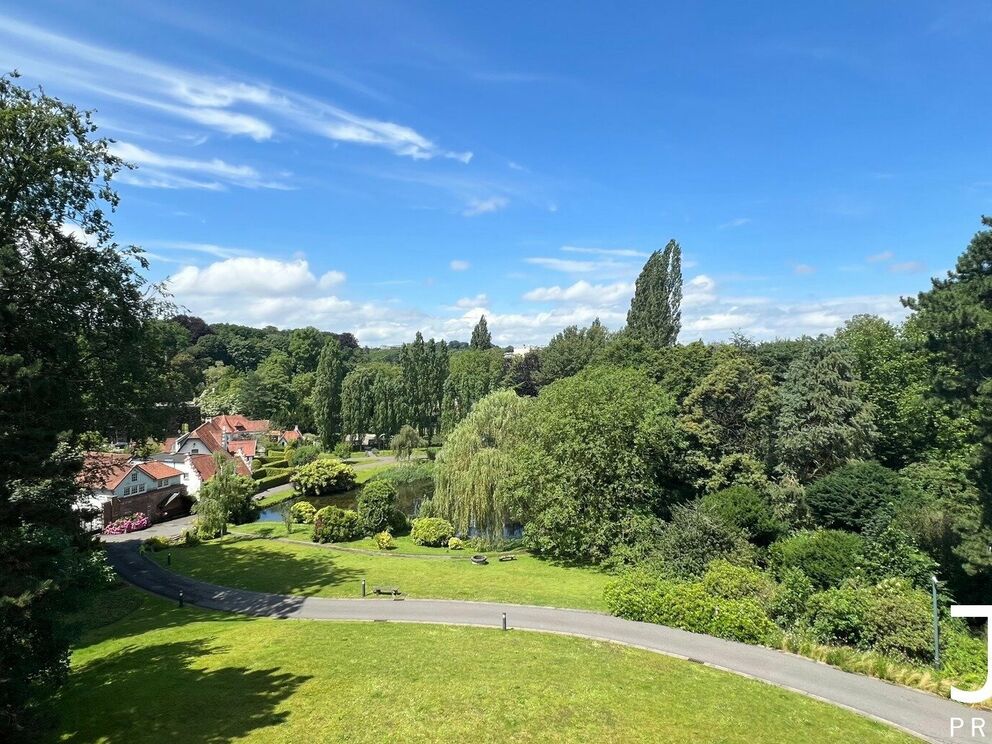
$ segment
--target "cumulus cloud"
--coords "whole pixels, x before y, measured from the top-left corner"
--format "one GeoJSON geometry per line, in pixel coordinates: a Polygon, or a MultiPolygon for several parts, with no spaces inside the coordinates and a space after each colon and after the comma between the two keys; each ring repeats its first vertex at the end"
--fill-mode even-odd
{"type": "Polygon", "coordinates": [[[449,266],[452,271],[459,272],[468,270],[470,268],[470,264],[468,261],[460,259],[454,259],[450,261],[449,266]]]}
{"type": "Polygon", "coordinates": [[[485,293],[481,293],[473,297],[463,297],[457,300],[454,307],[461,309],[471,309],[480,308],[486,306],[488,302],[488,297],[485,293]]]}
{"type": "Polygon", "coordinates": [[[556,286],[546,287],[539,287],[527,292],[522,296],[525,300],[537,302],[574,302],[614,304],[620,301],[628,301],[633,294],[635,285],[621,282],[607,285],[600,285],[592,284],[584,280],[580,280],[567,287],[556,286]]]}
{"type": "Polygon", "coordinates": [[[507,207],[510,201],[506,198],[501,196],[495,196],[484,199],[471,199],[462,213],[465,216],[477,216],[483,214],[499,211],[507,207]]]}
{"type": "Polygon", "coordinates": [[[289,262],[260,257],[235,257],[213,263],[205,267],[185,266],[168,279],[168,287],[178,298],[189,297],[238,295],[242,296],[277,297],[299,293],[308,293],[342,283],[346,277],[341,272],[333,271],[327,272],[318,280],[310,270],[308,263],[304,258],[289,262]]]}

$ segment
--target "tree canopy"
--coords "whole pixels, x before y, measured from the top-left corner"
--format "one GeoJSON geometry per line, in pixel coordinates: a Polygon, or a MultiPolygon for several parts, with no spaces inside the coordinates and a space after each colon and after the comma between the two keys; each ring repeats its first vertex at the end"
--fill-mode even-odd
{"type": "Polygon", "coordinates": [[[634,295],[627,318],[627,332],[633,336],[642,339],[654,347],[672,346],[676,343],[681,327],[682,275],[681,268],[681,247],[672,239],[663,250],[652,253],[636,281],[634,295]]]}

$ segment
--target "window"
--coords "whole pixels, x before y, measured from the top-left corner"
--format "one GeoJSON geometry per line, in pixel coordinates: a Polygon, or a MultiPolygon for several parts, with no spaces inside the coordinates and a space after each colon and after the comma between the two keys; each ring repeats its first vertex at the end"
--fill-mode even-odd
{"type": "Polygon", "coordinates": [[[136,482],[138,479],[138,474],[135,472],[134,471],[131,475],[131,480],[132,482],[136,482]]]}
{"type": "Polygon", "coordinates": [[[130,495],[131,488],[128,486],[123,489],[123,495],[125,496],[130,495]]]}
{"type": "Polygon", "coordinates": [[[199,454],[199,449],[195,447],[191,449],[191,454],[195,455],[198,454],[199,454]]]}
{"type": "Polygon", "coordinates": [[[145,490],[145,483],[144,485],[143,483],[138,486],[138,491],[140,492],[144,492],[145,490]]]}

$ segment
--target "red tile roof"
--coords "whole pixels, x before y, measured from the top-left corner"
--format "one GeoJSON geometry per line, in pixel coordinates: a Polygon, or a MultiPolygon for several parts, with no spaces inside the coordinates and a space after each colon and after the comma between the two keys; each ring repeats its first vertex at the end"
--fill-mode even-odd
{"type": "Polygon", "coordinates": [[[247,457],[255,457],[257,446],[257,441],[253,439],[248,439],[246,440],[233,440],[228,443],[228,451],[233,454],[239,451],[247,457]]]}
{"type": "Polygon", "coordinates": [[[162,445],[161,451],[164,453],[171,453],[177,440],[177,437],[170,437],[166,438],[162,445]]]}
{"type": "Polygon", "coordinates": [[[182,472],[164,463],[155,461],[144,462],[137,464],[137,467],[144,472],[150,477],[156,480],[174,477],[182,475],[182,472]]]}
{"type": "MultiPolygon", "coordinates": [[[[190,457],[191,463],[203,483],[209,480],[217,473],[217,466],[215,461],[213,455],[195,455],[190,457]]],[[[235,465],[236,474],[251,477],[251,471],[241,458],[233,458],[235,465]]]]}
{"type": "Polygon", "coordinates": [[[287,442],[296,441],[301,438],[301,434],[298,430],[294,429],[295,430],[289,430],[282,432],[281,437],[287,441],[287,442]]]}
{"type": "Polygon", "coordinates": [[[214,417],[209,423],[214,424],[219,431],[255,433],[263,433],[269,429],[270,423],[268,420],[252,420],[237,414],[214,417]]]}

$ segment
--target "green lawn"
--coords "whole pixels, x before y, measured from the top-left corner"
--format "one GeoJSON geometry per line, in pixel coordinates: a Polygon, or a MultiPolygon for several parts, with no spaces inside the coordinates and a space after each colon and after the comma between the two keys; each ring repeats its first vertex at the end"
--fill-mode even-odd
{"type": "Polygon", "coordinates": [[[73,656],[70,680],[57,703],[61,741],[68,742],[270,742],[327,741],[370,742],[626,742],[716,742],[754,744],[788,741],[847,742],[908,742],[916,740],[852,713],[768,685],[644,651],[564,636],[473,628],[397,624],[248,619],[175,606],[141,594],[133,611],[121,620],[90,632],[73,656]]]}
{"type": "MultiPolygon", "coordinates": [[[[360,596],[360,580],[366,578],[369,589],[376,585],[398,586],[410,598],[434,598],[491,601],[604,610],[603,589],[609,576],[592,568],[562,567],[525,554],[510,562],[491,561],[487,566],[478,566],[466,561],[351,553],[317,546],[292,544],[269,539],[231,536],[192,547],[172,548],[172,570],[217,584],[259,591],[312,596],[355,597],[360,596]]],[[[284,527],[279,523],[270,523],[278,536],[284,534],[284,527]]],[[[164,565],[165,551],[152,555],[164,565]]]]}
{"type": "MultiPolygon", "coordinates": [[[[469,560],[476,551],[468,548],[460,550],[450,550],[446,548],[428,547],[416,544],[408,535],[394,537],[395,549],[387,551],[380,551],[372,537],[365,537],[350,541],[332,544],[345,548],[364,550],[373,552],[380,556],[412,555],[444,557],[455,559],[469,560]]],[[[236,532],[268,537],[287,538],[309,542],[313,531],[313,526],[306,524],[294,524],[292,531],[287,534],[285,526],[282,522],[256,522],[251,524],[231,526],[231,530],[236,532]]],[[[508,551],[494,551],[485,553],[489,555],[499,555],[508,551]]],[[[519,551],[509,551],[519,555],[519,551]]]]}

